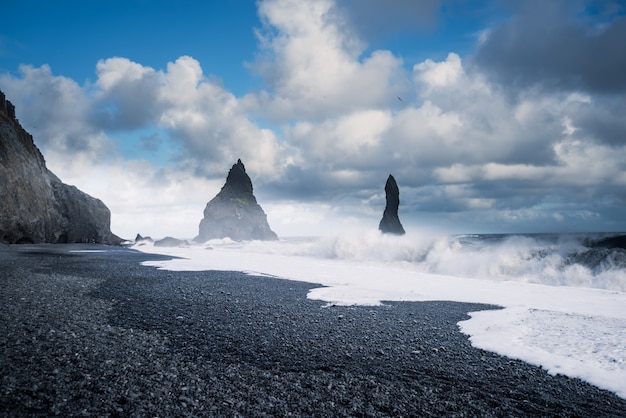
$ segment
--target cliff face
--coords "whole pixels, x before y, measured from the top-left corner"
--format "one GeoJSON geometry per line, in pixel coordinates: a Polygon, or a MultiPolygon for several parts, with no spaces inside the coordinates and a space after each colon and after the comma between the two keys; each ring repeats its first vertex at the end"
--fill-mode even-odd
{"type": "Polygon", "coordinates": [[[0,91],[0,242],[11,243],[58,243],[91,242],[113,244],[119,243],[120,239],[110,232],[110,211],[101,201],[82,192],[75,187],[64,184],[59,178],[47,169],[43,156],[34,143],[32,136],[22,128],[15,116],[15,108],[0,91]]]}
{"type": "Polygon", "coordinates": [[[385,234],[404,235],[405,231],[399,219],[398,213],[399,205],[399,189],[393,176],[389,175],[385,186],[386,198],[386,206],[381,220],[379,224],[379,230],[385,234]]]}
{"type": "Polygon", "coordinates": [[[252,183],[241,160],[232,166],[228,174],[225,184],[220,191],[207,205],[204,211],[204,217],[199,224],[199,234],[193,241],[204,242],[210,239],[223,238],[228,237],[234,240],[277,240],[277,235],[270,229],[266,215],[254,196],[252,183]]]}

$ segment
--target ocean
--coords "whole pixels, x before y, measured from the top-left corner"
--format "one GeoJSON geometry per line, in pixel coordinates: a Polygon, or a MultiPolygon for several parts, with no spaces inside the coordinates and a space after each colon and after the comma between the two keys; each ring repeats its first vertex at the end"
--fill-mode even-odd
{"type": "Polygon", "coordinates": [[[237,270],[260,276],[266,275],[320,284],[309,292],[308,298],[323,301],[324,305],[376,305],[391,301],[415,301],[438,300],[493,304],[504,308],[470,313],[471,319],[459,323],[459,331],[467,334],[474,346],[543,367],[551,373],[580,378],[626,398],[626,251],[622,234],[500,234],[450,235],[427,233],[413,233],[402,236],[381,235],[378,231],[353,230],[323,237],[293,237],[272,241],[237,242],[225,239],[174,247],[156,247],[145,243],[132,247],[141,251],[171,255],[179,258],[166,261],[151,261],[144,264],[168,270],[237,270]]]}

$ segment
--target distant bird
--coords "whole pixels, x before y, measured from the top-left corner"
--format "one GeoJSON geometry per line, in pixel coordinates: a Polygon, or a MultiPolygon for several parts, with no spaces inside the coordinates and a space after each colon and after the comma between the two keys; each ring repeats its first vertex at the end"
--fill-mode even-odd
{"type": "Polygon", "coordinates": [[[403,101],[398,95],[397,97],[400,102],[404,102],[403,101]]]}

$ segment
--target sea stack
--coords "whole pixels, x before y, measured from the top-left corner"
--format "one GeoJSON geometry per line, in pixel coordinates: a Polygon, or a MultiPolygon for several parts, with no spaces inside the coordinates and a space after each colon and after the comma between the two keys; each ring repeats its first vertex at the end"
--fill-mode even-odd
{"type": "Polygon", "coordinates": [[[42,154],[35,144],[33,138],[20,124],[16,117],[14,105],[5,98],[4,93],[0,92],[0,241],[11,244],[30,243],[94,243],[119,244],[122,240],[110,232],[110,212],[103,202],[86,194],[75,187],[65,184],[47,168],[42,154]]]}
{"type": "Polygon", "coordinates": [[[381,220],[379,225],[379,229],[383,234],[405,235],[405,231],[399,220],[398,211],[400,201],[399,200],[399,189],[394,177],[390,174],[385,185],[386,201],[386,206],[381,220]]]}
{"type": "Polygon", "coordinates": [[[237,241],[248,240],[275,240],[279,237],[270,229],[266,215],[253,194],[253,188],[251,180],[245,170],[244,164],[239,160],[232,167],[229,172],[225,183],[221,190],[212,200],[208,202],[204,211],[204,217],[199,224],[199,235],[193,240],[200,243],[211,239],[230,238],[237,241]]]}

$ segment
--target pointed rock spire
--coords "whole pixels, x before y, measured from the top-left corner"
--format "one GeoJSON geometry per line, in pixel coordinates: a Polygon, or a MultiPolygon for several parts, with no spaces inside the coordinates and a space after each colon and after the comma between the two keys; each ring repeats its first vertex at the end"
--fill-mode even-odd
{"type": "Polygon", "coordinates": [[[379,226],[380,231],[387,234],[404,235],[405,231],[401,224],[398,216],[399,200],[399,189],[394,177],[390,174],[385,185],[386,199],[386,206],[381,220],[379,226]]]}
{"type": "Polygon", "coordinates": [[[204,211],[204,216],[199,225],[199,234],[193,241],[204,242],[208,240],[228,237],[234,240],[277,240],[277,235],[270,229],[266,215],[253,194],[253,188],[251,180],[245,170],[245,166],[240,159],[232,167],[229,172],[225,183],[221,190],[207,205],[204,211]]]}
{"type": "Polygon", "coordinates": [[[226,181],[222,189],[222,191],[233,193],[253,194],[253,188],[252,183],[250,177],[246,174],[245,167],[240,158],[237,163],[233,165],[228,174],[226,181]]]}

